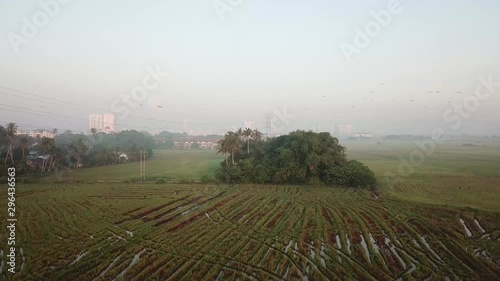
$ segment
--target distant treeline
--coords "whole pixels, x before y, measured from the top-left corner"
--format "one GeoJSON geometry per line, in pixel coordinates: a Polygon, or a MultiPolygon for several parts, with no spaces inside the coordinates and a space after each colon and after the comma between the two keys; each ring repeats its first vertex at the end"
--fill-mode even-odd
{"type": "MultiPolygon", "coordinates": [[[[432,138],[431,137],[431,136],[404,134],[400,134],[402,135],[389,135],[382,137],[382,140],[391,141],[391,140],[410,141],[419,141],[432,138]]],[[[484,136],[475,136],[463,134],[461,135],[448,135],[447,138],[449,140],[473,140],[496,141],[500,140],[500,136],[493,135],[491,136],[486,135],[484,136]]]]}
{"type": "Polygon", "coordinates": [[[0,157],[3,165],[17,167],[18,174],[42,174],[52,172],[64,168],[75,168],[108,165],[140,160],[142,151],[144,151],[146,158],[152,157],[155,143],[151,135],[133,130],[120,132],[116,134],[97,133],[94,129],[91,135],[75,134],[68,130],[52,138],[35,138],[25,135],[17,135],[17,124],[9,123],[6,127],[0,126],[0,157]]]}
{"type": "Polygon", "coordinates": [[[198,142],[211,142],[215,143],[224,137],[221,135],[216,135],[216,134],[200,136],[191,136],[184,132],[182,133],[177,133],[164,131],[152,137],[154,138],[156,148],[161,149],[172,149],[176,148],[175,143],[178,142],[182,144],[186,142],[193,142],[193,145],[189,145],[189,149],[200,149],[198,142]]]}

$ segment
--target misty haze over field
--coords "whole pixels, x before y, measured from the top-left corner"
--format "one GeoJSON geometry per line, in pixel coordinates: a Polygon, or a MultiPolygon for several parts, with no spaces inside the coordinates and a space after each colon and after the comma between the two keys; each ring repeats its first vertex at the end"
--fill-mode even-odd
{"type": "Polygon", "coordinates": [[[0,7],[0,123],[17,122],[20,129],[53,128],[87,131],[89,114],[115,112],[117,128],[152,131],[176,130],[177,122],[186,120],[193,133],[221,133],[250,121],[264,131],[266,115],[285,112],[290,115],[285,131],[300,129],[331,131],[332,125],[352,124],[354,131],[370,131],[376,134],[404,133],[429,134],[438,126],[453,134],[499,134],[500,128],[500,56],[500,1],[362,1],[319,1],[275,0],[241,1],[231,6],[225,1],[67,1],[1,1],[0,7]],[[497,89],[461,118],[454,108],[475,94],[481,76],[497,89]],[[130,96],[135,87],[144,86],[145,79],[149,85],[143,101],[127,105],[122,96],[130,96]],[[365,34],[371,23],[373,37],[365,34]],[[366,44],[355,44],[364,37],[366,44]]]}

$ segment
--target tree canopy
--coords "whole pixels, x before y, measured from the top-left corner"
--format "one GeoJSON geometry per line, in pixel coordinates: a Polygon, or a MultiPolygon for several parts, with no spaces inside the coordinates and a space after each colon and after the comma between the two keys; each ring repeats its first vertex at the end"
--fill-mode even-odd
{"type": "Polygon", "coordinates": [[[348,161],[346,155],[346,148],[339,144],[338,139],[325,132],[320,133],[298,130],[285,135],[270,139],[262,140],[259,133],[252,134],[248,132],[243,133],[235,132],[228,132],[223,140],[219,141],[219,152],[229,155],[230,160],[223,161],[216,175],[220,181],[231,183],[238,183],[242,182],[253,183],[300,184],[318,183],[359,187],[373,187],[377,184],[373,173],[368,167],[357,161],[348,161]]]}

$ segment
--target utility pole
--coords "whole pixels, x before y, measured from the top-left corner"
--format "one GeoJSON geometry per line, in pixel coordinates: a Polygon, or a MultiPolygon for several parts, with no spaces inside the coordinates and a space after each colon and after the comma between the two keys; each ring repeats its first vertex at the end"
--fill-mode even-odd
{"type": "Polygon", "coordinates": [[[143,167],[144,173],[144,180],[146,180],[146,152],[147,151],[143,150],[144,160],[143,162],[144,168],[143,167]]]}
{"type": "Polygon", "coordinates": [[[146,178],[146,152],[143,148],[143,150],[141,150],[140,167],[141,176],[141,180],[145,180],[146,178]]]}

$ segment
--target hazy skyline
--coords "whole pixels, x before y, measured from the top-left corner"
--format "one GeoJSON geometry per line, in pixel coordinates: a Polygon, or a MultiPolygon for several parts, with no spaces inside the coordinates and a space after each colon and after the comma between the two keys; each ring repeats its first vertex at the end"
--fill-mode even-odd
{"type": "MultiPolygon", "coordinates": [[[[221,20],[221,7],[229,7],[226,0],[209,1],[70,1],[66,4],[47,0],[18,2],[0,0],[0,123],[15,121],[23,128],[33,127],[87,130],[89,113],[112,112],[114,103],[142,84],[150,68],[170,73],[147,92],[147,100],[135,108],[131,108],[127,118],[117,120],[121,128],[132,128],[158,131],[175,129],[175,121],[187,118],[191,128],[197,131],[215,131],[231,129],[233,125],[242,126],[245,120],[252,120],[263,131],[265,115],[284,110],[292,115],[285,130],[312,129],[330,130],[332,124],[352,123],[355,131],[371,131],[377,134],[400,133],[430,134],[435,127],[451,128],[454,122],[445,122],[442,115],[474,93],[481,76],[500,82],[500,1],[357,1],[310,1],[276,0],[242,1],[225,11],[221,20]],[[341,48],[343,43],[355,45],[356,28],[364,29],[367,24],[375,20],[373,14],[387,9],[391,2],[398,4],[400,12],[392,15],[390,20],[349,63],[341,48]],[[45,25],[38,28],[33,37],[19,43],[26,24],[24,18],[33,23],[33,16],[44,10],[40,3],[58,3],[45,25]]],[[[448,129],[449,133],[500,134],[500,86],[497,91],[479,103],[477,110],[468,115],[457,129],[448,129]]]]}

